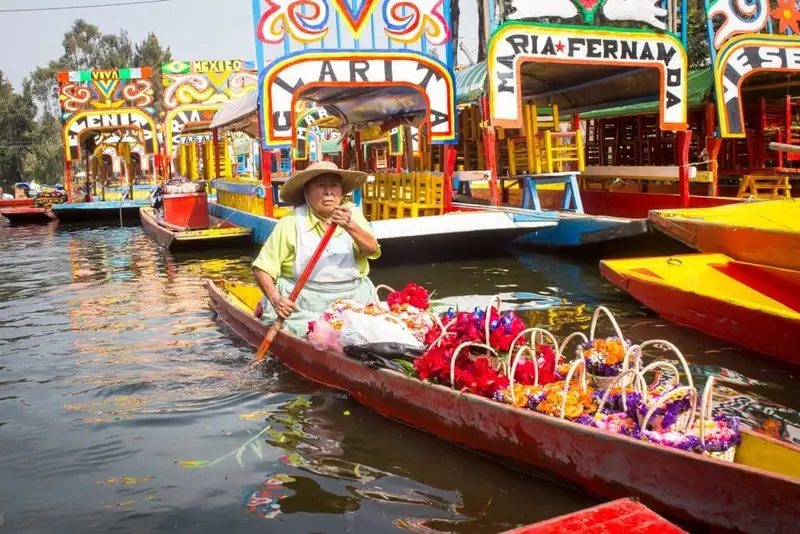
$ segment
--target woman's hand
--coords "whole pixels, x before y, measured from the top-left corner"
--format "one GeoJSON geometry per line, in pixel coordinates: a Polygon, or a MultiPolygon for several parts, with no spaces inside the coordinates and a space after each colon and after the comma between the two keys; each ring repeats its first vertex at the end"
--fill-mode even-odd
{"type": "Polygon", "coordinates": [[[276,299],[277,300],[272,302],[273,307],[279,317],[285,320],[289,318],[295,309],[296,307],[295,303],[286,297],[281,296],[276,299]]]}
{"type": "Polygon", "coordinates": [[[351,220],[351,211],[348,206],[340,205],[335,208],[332,215],[331,214],[330,222],[339,226],[343,228],[347,228],[351,220]]]}

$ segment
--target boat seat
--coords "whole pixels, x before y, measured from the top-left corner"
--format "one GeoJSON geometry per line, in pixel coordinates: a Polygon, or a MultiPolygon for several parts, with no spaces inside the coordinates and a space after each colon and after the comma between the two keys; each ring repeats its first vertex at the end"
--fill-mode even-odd
{"type": "Polygon", "coordinates": [[[774,199],[791,198],[791,186],[788,175],[765,175],[747,174],[743,176],[736,198],[752,197],[758,199],[774,199]]]}

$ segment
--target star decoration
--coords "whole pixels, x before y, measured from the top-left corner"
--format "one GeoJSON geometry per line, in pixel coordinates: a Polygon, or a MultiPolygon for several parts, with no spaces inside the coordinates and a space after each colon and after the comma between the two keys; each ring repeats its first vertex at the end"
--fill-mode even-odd
{"type": "Polygon", "coordinates": [[[563,52],[565,47],[565,46],[560,40],[556,45],[555,47],[558,53],[559,52],[563,52]]]}
{"type": "Polygon", "coordinates": [[[795,11],[794,0],[777,0],[777,7],[770,12],[770,16],[779,22],[779,32],[785,35],[787,28],[791,30],[792,34],[800,34],[800,13],[795,11]]]}

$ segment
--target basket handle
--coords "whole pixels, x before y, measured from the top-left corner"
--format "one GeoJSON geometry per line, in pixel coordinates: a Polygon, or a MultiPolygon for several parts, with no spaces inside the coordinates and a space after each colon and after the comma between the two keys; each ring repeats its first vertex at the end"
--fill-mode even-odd
{"type": "Polygon", "coordinates": [[[715,380],[713,376],[710,376],[705,384],[701,404],[699,417],[700,437],[700,442],[702,447],[705,448],[705,425],[706,421],[713,420],[712,415],[712,399],[713,385],[715,380]]]}
{"type": "MultiPolygon", "coordinates": [[[[672,387],[678,387],[680,384],[680,374],[677,368],[671,363],[667,361],[655,361],[643,368],[640,372],[643,377],[649,372],[658,368],[664,368],[672,372],[674,376],[674,379],[672,383],[672,387]]],[[[655,384],[655,380],[651,385],[655,384]]]]}
{"type": "Polygon", "coordinates": [[[623,379],[629,375],[634,375],[635,391],[639,392],[642,396],[642,399],[645,404],[647,403],[647,388],[642,374],[635,369],[631,368],[625,370],[617,376],[615,380],[611,383],[604,393],[599,404],[597,412],[601,413],[612,391],[617,385],[621,386],[621,394],[623,410],[627,412],[627,402],[625,390],[621,385],[623,379]]]}
{"type": "Polygon", "coordinates": [[[576,358],[572,364],[568,373],[564,381],[564,389],[562,390],[562,394],[560,416],[561,419],[565,419],[566,402],[569,389],[569,385],[576,368],[581,367],[580,382],[581,390],[586,393],[587,387],[585,359],[581,358],[576,358]]]}
{"type": "Polygon", "coordinates": [[[652,417],[656,410],[663,406],[669,400],[683,394],[689,394],[691,398],[690,416],[685,429],[679,430],[684,432],[692,427],[695,418],[697,405],[697,392],[695,388],[691,386],[682,386],[671,391],[653,403],[642,420],[640,427],[643,431],[647,429],[647,425],[652,417]]]}
{"type": "Polygon", "coordinates": [[[598,306],[593,315],[592,322],[591,322],[589,338],[591,339],[595,339],[595,335],[597,322],[601,313],[603,313],[607,316],[622,344],[624,350],[627,350],[627,344],[619,326],[616,320],[609,310],[604,306],[598,306]]]}
{"type": "Polygon", "coordinates": [[[640,348],[642,351],[645,347],[650,345],[657,346],[661,345],[676,354],[683,367],[684,373],[687,378],[687,385],[690,387],[695,387],[689,366],[685,358],[677,347],[672,343],[668,341],[658,339],[660,340],[649,340],[641,343],[640,348]]]}
{"type": "Polygon", "coordinates": [[[583,343],[588,344],[589,340],[586,335],[581,332],[574,332],[565,338],[558,350],[557,354],[557,358],[563,356],[568,345],[572,339],[576,338],[580,338],[583,342],[583,343]]]}
{"type": "Polygon", "coordinates": [[[389,286],[381,284],[375,287],[374,292],[374,296],[376,301],[380,302],[379,291],[381,289],[386,289],[391,293],[395,292],[395,290],[389,286]]]}
{"type": "Polygon", "coordinates": [[[450,363],[450,382],[452,387],[455,387],[455,367],[456,361],[462,350],[467,347],[480,347],[486,349],[492,353],[496,358],[497,354],[496,351],[488,345],[479,343],[471,342],[465,342],[458,346],[454,352],[453,356],[450,363]]]}
{"type": "Polygon", "coordinates": [[[442,325],[442,331],[438,338],[431,344],[429,348],[432,348],[438,345],[447,335],[451,335],[453,333],[448,332],[448,328],[453,325],[456,321],[456,319],[452,319],[447,325],[442,325]]]}
{"type": "Polygon", "coordinates": [[[514,388],[514,377],[518,361],[523,352],[527,352],[530,356],[530,358],[534,365],[534,376],[535,378],[534,385],[538,386],[539,375],[538,370],[538,366],[534,350],[530,346],[524,345],[519,348],[519,349],[513,360],[511,367],[511,371],[508,373],[509,383],[509,389],[511,393],[512,402],[516,405],[516,398],[514,388]]]}
{"type": "Polygon", "coordinates": [[[485,341],[486,345],[490,345],[490,319],[491,315],[490,312],[493,307],[493,305],[496,301],[498,314],[500,314],[502,303],[501,298],[499,294],[498,294],[491,297],[485,311],[485,341]]]}

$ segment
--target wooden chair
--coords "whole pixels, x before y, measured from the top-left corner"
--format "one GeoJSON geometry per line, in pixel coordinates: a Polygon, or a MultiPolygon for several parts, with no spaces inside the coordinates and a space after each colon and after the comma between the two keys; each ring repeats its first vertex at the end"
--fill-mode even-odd
{"type": "Polygon", "coordinates": [[[444,204],[444,176],[440,173],[420,172],[417,178],[417,201],[411,204],[412,217],[421,216],[439,215],[443,214],[444,204]]]}

